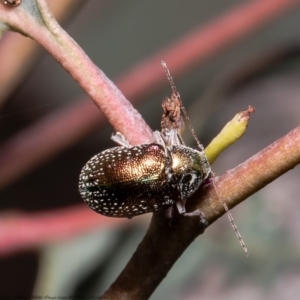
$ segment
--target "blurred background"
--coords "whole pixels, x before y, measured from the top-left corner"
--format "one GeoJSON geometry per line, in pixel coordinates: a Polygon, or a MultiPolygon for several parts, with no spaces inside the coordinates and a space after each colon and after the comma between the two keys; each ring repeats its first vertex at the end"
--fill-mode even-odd
{"type": "MultiPolygon", "coordinates": [[[[246,135],[222,155],[213,166],[214,172],[219,175],[241,163],[300,124],[300,2],[290,0],[224,1],[198,0],[183,1],[93,0],[88,1],[72,0],[49,0],[50,4],[60,23],[107,76],[112,79],[133,104],[153,130],[159,130],[162,111],[160,101],[171,92],[160,64],[161,59],[166,61],[194,126],[203,144],[207,144],[236,113],[252,105],[257,111],[252,115],[246,135]],[[160,78],[150,68],[161,69],[160,78]],[[139,70],[143,75],[136,76],[139,70]]],[[[130,220],[112,219],[98,215],[84,206],[77,190],[79,171],[93,155],[115,145],[110,139],[113,129],[77,84],[53,58],[33,41],[16,33],[7,32],[0,41],[0,234],[0,296],[94,296],[101,295],[112,283],[123,268],[146,232],[152,214],[136,217],[130,220]]],[[[150,299],[297,299],[300,292],[300,190],[299,183],[300,171],[298,167],[281,177],[231,211],[250,253],[246,258],[225,215],[216,222],[188,248],[150,299]]],[[[192,147],[194,142],[186,132],[185,142],[192,147]]]]}

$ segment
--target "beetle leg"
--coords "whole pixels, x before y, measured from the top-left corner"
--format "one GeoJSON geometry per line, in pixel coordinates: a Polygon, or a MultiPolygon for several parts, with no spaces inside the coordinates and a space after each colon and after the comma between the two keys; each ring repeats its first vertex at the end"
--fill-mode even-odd
{"type": "Polygon", "coordinates": [[[177,133],[178,146],[179,145],[184,145],[185,147],[185,144],[182,137],[177,133]]]}
{"type": "Polygon", "coordinates": [[[169,129],[167,133],[168,145],[172,146],[177,145],[185,145],[185,144],[182,138],[178,133],[177,130],[173,129],[170,130],[169,129]]]}
{"type": "Polygon", "coordinates": [[[208,224],[207,220],[206,220],[204,215],[200,209],[196,209],[195,211],[191,212],[186,212],[185,206],[186,202],[187,199],[178,199],[176,202],[176,206],[179,213],[180,214],[186,217],[199,217],[200,219],[200,223],[205,229],[208,225],[208,224]]]}
{"type": "Polygon", "coordinates": [[[176,206],[179,213],[179,214],[183,215],[186,214],[186,210],[185,208],[186,200],[188,199],[184,198],[184,199],[179,198],[176,202],[176,206]]]}
{"type": "Polygon", "coordinates": [[[185,145],[185,144],[182,138],[178,133],[176,129],[164,129],[163,133],[158,132],[160,134],[162,139],[163,139],[165,145],[169,146],[180,145],[185,145]]]}
{"type": "Polygon", "coordinates": [[[165,217],[167,220],[171,220],[173,216],[173,206],[172,206],[168,207],[168,208],[164,210],[165,216],[165,217]]]}
{"type": "Polygon", "coordinates": [[[115,142],[121,146],[127,147],[131,147],[131,145],[130,144],[120,132],[116,132],[116,133],[112,135],[111,139],[115,142]]]}
{"type": "Polygon", "coordinates": [[[166,146],[162,133],[161,135],[161,132],[157,131],[154,131],[153,134],[154,138],[156,143],[162,145],[163,147],[167,147],[166,146]]]}
{"type": "Polygon", "coordinates": [[[153,132],[154,138],[156,143],[162,146],[163,146],[165,152],[165,156],[168,157],[169,157],[169,154],[167,149],[166,144],[164,140],[163,136],[160,131],[155,131],[153,132]]]}
{"type": "Polygon", "coordinates": [[[198,209],[194,211],[189,213],[184,213],[183,215],[187,217],[196,217],[194,216],[200,217],[200,223],[205,227],[209,226],[208,225],[208,222],[205,217],[201,210],[199,209],[198,209]]]}
{"type": "Polygon", "coordinates": [[[170,208],[165,209],[165,218],[168,222],[169,226],[175,228],[177,226],[177,222],[174,216],[174,207],[173,205],[169,207],[170,208]]]}
{"type": "Polygon", "coordinates": [[[211,174],[212,173],[211,168],[204,151],[199,151],[198,153],[201,163],[203,174],[203,180],[208,179],[211,174]]]}

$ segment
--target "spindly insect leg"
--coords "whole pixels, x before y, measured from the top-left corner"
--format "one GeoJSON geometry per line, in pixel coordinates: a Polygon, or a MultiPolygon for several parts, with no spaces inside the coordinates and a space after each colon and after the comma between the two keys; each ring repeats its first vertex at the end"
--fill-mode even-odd
{"type": "Polygon", "coordinates": [[[121,146],[127,147],[131,147],[133,145],[130,145],[130,144],[120,132],[116,132],[116,133],[112,135],[111,139],[115,142],[121,146]]]}
{"type": "Polygon", "coordinates": [[[176,206],[179,213],[180,214],[186,217],[199,217],[200,219],[200,223],[204,228],[208,226],[208,224],[207,220],[206,220],[204,215],[200,209],[197,209],[192,212],[186,212],[185,204],[187,199],[178,199],[176,202],[176,206]]]}

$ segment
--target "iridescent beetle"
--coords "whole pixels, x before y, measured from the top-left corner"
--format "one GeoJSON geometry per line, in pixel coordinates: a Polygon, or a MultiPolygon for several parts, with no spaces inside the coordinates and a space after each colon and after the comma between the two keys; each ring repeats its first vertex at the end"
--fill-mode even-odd
{"type": "MultiPolygon", "coordinates": [[[[154,143],[131,146],[119,132],[111,137],[119,146],[104,151],[91,158],[82,169],[79,180],[79,191],[85,202],[96,212],[111,217],[125,217],[130,218],[134,216],[163,209],[170,208],[167,215],[172,216],[172,209],[175,205],[179,213],[188,216],[200,216],[201,222],[205,223],[202,213],[197,210],[187,214],[185,207],[186,200],[207,180],[211,173],[211,168],[201,145],[200,151],[185,146],[177,129],[169,125],[163,128],[162,132],[154,131],[154,143]]],[[[162,62],[172,87],[172,96],[179,97],[179,96],[165,63],[162,62]]]]}
{"type": "Polygon", "coordinates": [[[131,146],[119,132],[111,138],[122,146],[112,148],[95,155],[83,168],[80,175],[79,190],[81,195],[84,200],[92,209],[101,214],[112,217],[126,217],[130,218],[134,216],[170,207],[175,204],[180,214],[201,216],[200,212],[185,213],[185,202],[187,198],[191,196],[208,177],[211,171],[204,153],[185,146],[181,144],[175,144],[167,146],[161,133],[157,131],[154,134],[156,143],[131,146]]]}
{"type": "MultiPolygon", "coordinates": [[[[164,114],[161,124],[162,132],[154,131],[155,143],[131,146],[121,133],[117,133],[111,137],[119,146],[104,151],[96,155],[88,161],[81,171],[79,181],[79,192],[86,203],[96,212],[111,217],[125,217],[130,218],[134,216],[167,208],[166,217],[171,218],[174,205],[180,214],[186,216],[200,216],[200,224],[207,227],[207,222],[200,209],[187,213],[185,207],[186,201],[212,174],[210,166],[202,146],[194,132],[166,64],[162,62],[172,89],[171,98],[165,98],[163,102],[164,114]],[[185,146],[181,136],[184,123],[181,116],[181,109],[200,150],[197,150],[185,146]]],[[[247,256],[248,251],[226,204],[219,196],[213,180],[214,187],[219,199],[222,203],[237,237],[247,256]]]]}

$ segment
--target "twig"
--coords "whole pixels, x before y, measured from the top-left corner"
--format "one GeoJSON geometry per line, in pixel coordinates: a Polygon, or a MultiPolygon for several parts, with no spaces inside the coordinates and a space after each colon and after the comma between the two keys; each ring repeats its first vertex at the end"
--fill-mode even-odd
{"type": "MultiPolygon", "coordinates": [[[[21,81],[25,78],[31,68],[33,63],[35,63],[41,52],[41,49],[37,43],[32,40],[8,31],[0,43],[0,64],[1,68],[0,77],[0,108],[11,93],[19,86],[21,81]]],[[[61,2],[51,1],[49,3],[50,7],[57,19],[65,24],[67,19],[74,15],[74,11],[84,4],[81,0],[66,0],[61,2]]]]}
{"type": "MultiPolygon", "coordinates": [[[[150,226],[146,235],[127,265],[118,278],[104,295],[108,299],[148,299],[153,292],[169,271],[173,265],[189,245],[202,231],[198,223],[193,220],[180,218],[178,226],[175,228],[170,227],[163,217],[163,213],[154,213],[150,226]]],[[[232,208],[263,187],[300,163],[300,126],[289,133],[235,168],[227,172],[222,176],[215,179],[216,186],[221,197],[230,209],[232,208]]],[[[192,211],[197,208],[202,210],[210,225],[225,213],[224,207],[218,198],[212,186],[206,186],[198,191],[193,197],[189,199],[187,208],[192,211]]]]}
{"type": "Polygon", "coordinates": [[[14,9],[10,9],[0,6],[0,20],[15,30],[27,35],[35,40],[43,46],[64,68],[73,77],[92,99],[105,115],[116,131],[122,132],[130,143],[135,144],[139,144],[143,142],[149,142],[153,141],[152,131],[139,114],[121,92],[89,58],[74,40],[61,28],[52,15],[46,0],[29,0],[23,1],[21,5],[14,9]]]}
{"type": "MultiPolygon", "coordinates": [[[[132,144],[151,141],[151,131],[121,93],[112,83],[89,59],[72,39],[59,27],[53,21],[44,0],[36,0],[47,13],[36,20],[32,19],[21,6],[13,10],[0,9],[0,20],[5,21],[13,28],[30,36],[35,39],[49,51],[79,83],[102,110],[116,130],[122,131],[126,137],[132,144]],[[48,23],[48,30],[44,25],[48,23]]],[[[186,248],[202,232],[197,222],[180,218],[177,229],[170,228],[162,217],[162,213],[155,213],[147,234],[125,269],[106,294],[110,299],[147,299],[156,287],[166,275],[171,267],[186,248]]],[[[292,132],[240,166],[215,181],[220,195],[228,207],[233,207],[270,182],[299,163],[300,157],[300,135],[298,127],[292,132]]],[[[241,36],[251,28],[255,28],[260,22],[281,12],[283,8],[289,7],[298,2],[294,0],[274,0],[270,1],[256,1],[241,7],[232,14],[219,21],[217,26],[205,31],[197,42],[194,36],[189,36],[187,40],[192,39],[195,43],[189,44],[189,48],[178,47],[180,54],[184,53],[190,59],[188,63],[182,63],[175,51],[170,51],[168,62],[171,68],[178,71],[189,67],[196,56],[201,58],[210,54],[221,45],[225,45],[231,40],[241,36]],[[219,26],[224,27],[230,34],[223,36],[223,31],[218,32],[219,26]],[[234,27],[226,27],[229,21],[236,20],[234,27]],[[246,9],[251,12],[246,19],[240,12],[246,13],[246,9]],[[202,38],[209,46],[204,47],[201,43],[202,38]]],[[[212,189],[206,187],[201,190],[204,195],[200,204],[196,197],[190,199],[188,208],[201,208],[210,224],[224,213],[223,206],[216,197],[212,189]]],[[[154,76],[154,82],[160,81],[162,75],[154,76]]],[[[149,60],[150,68],[156,62],[149,60]]],[[[132,73],[138,77],[144,74],[132,73]]],[[[143,87],[142,82],[134,82],[139,84],[143,87]]],[[[147,64],[143,70],[147,70],[147,64]]],[[[161,74],[153,72],[154,75],[161,74]]]]}
{"type": "Polygon", "coordinates": [[[114,226],[128,221],[125,219],[109,219],[100,215],[96,214],[86,206],[79,205],[62,209],[56,209],[44,212],[33,213],[15,212],[7,212],[1,214],[0,223],[0,257],[10,255],[16,252],[30,249],[34,247],[40,247],[47,243],[66,239],[85,231],[98,226],[114,226]]]}
{"type": "MultiPolygon", "coordinates": [[[[166,60],[173,74],[182,74],[194,65],[234,42],[267,21],[298,4],[295,0],[268,0],[250,2],[237,7],[205,25],[198,28],[170,46],[154,55],[145,61],[139,64],[125,75],[117,80],[117,86],[123,91],[126,96],[135,101],[150,93],[157,91],[165,82],[165,76],[159,63],[162,59],[166,60]]],[[[98,126],[103,120],[100,115],[96,113],[90,103],[83,102],[70,107],[69,111],[64,108],[13,137],[0,148],[0,188],[9,184],[30,170],[77,141],[98,126]],[[84,112],[76,122],[77,126],[73,126],[74,111],[80,111],[84,112]],[[49,135],[45,130],[45,123],[49,128],[49,135]],[[61,128],[53,134],[53,128],[61,128]],[[55,119],[55,124],[47,121],[55,119]],[[21,154],[27,152],[27,157],[21,154]],[[21,150],[19,145],[24,145],[21,150]]],[[[11,23],[8,12],[14,16],[18,17],[17,10],[10,10],[0,4],[0,20],[11,23]]],[[[146,136],[140,136],[143,142],[147,142],[146,136]]],[[[127,113],[125,109],[121,114],[122,118],[127,113]]],[[[134,142],[126,133],[126,138],[134,142]]],[[[33,36],[37,36],[43,32],[38,32],[33,36]]],[[[115,118],[110,122],[117,122],[115,118]]],[[[32,24],[31,19],[27,25],[32,24]]],[[[110,95],[116,95],[113,91],[110,95]]]]}

